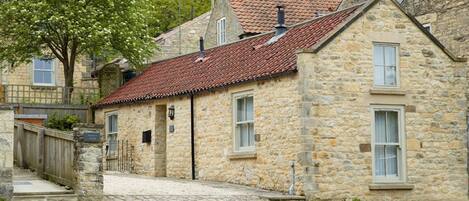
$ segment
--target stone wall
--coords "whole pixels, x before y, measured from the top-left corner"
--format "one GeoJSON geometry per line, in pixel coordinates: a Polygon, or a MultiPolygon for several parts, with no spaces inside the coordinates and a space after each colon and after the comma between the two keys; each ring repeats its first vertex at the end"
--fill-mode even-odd
{"type": "Polygon", "coordinates": [[[311,102],[308,112],[312,117],[306,120],[311,126],[310,132],[313,137],[313,150],[312,157],[314,168],[313,190],[306,193],[311,199],[330,200],[339,200],[357,198],[364,200],[467,200],[468,192],[466,133],[466,113],[467,105],[465,93],[467,86],[466,77],[467,63],[454,62],[413,24],[390,0],[382,0],[316,54],[306,52],[299,55],[299,73],[303,75],[308,90],[304,90],[305,103],[311,102]],[[369,185],[373,183],[372,171],[371,132],[372,119],[370,107],[377,104],[405,106],[406,165],[407,183],[413,185],[413,190],[371,190],[369,185]],[[375,96],[369,92],[373,87],[373,69],[372,56],[373,42],[386,42],[399,44],[399,58],[400,90],[375,96]]]}
{"type": "MultiPolygon", "coordinates": [[[[24,64],[12,69],[3,69],[1,84],[20,85],[33,85],[33,68],[32,64],[24,64]]],[[[77,63],[75,67],[74,78],[74,83],[75,87],[97,87],[97,82],[94,80],[86,79],[83,75],[87,73],[87,67],[79,63],[77,63]]],[[[65,86],[65,80],[63,70],[63,65],[58,60],[54,60],[55,72],[55,86],[65,86]]]]}
{"type": "Polygon", "coordinates": [[[6,107],[0,105],[0,200],[5,199],[10,200],[13,194],[13,185],[12,181],[13,171],[13,146],[14,124],[14,113],[12,108],[6,107]]]}
{"type": "Polygon", "coordinates": [[[234,42],[240,40],[239,36],[243,34],[244,32],[231,6],[230,5],[229,0],[214,0],[213,6],[210,18],[205,35],[206,41],[206,47],[210,48],[217,46],[217,21],[225,16],[226,19],[226,37],[227,43],[234,42]]]}
{"type": "MultiPolygon", "coordinates": [[[[300,100],[297,89],[298,85],[296,76],[290,76],[267,81],[260,81],[220,90],[210,93],[194,96],[196,174],[197,178],[202,180],[223,181],[281,191],[287,191],[290,183],[290,161],[299,161],[300,144],[303,139],[299,138],[300,110],[298,106],[300,100]],[[248,158],[241,158],[233,153],[232,94],[251,90],[254,96],[255,130],[260,137],[260,141],[256,142],[256,150],[255,155],[248,158]]],[[[160,174],[158,163],[155,159],[160,155],[158,151],[163,144],[157,139],[165,139],[156,134],[152,141],[151,145],[142,145],[141,140],[141,131],[151,129],[153,133],[161,133],[157,130],[164,130],[157,125],[166,124],[166,176],[171,177],[190,179],[191,174],[190,97],[174,97],[168,99],[127,106],[114,107],[96,111],[96,123],[103,123],[106,112],[118,111],[119,139],[131,139],[134,146],[143,148],[136,149],[135,157],[135,168],[139,174],[156,175],[160,174]],[[175,119],[170,121],[162,109],[173,105],[175,109],[175,119]],[[168,126],[174,126],[174,132],[169,131],[168,126]],[[166,117],[166,122],[163,121],[162,117],[166,117]]],[[[302,193],[302,166],[297,164],[297,192],[302,193]]]]}
{"type": "Polygon", "coordinates": [[[190,53],[199,51],[199,41],[200,37],[204,37],[206,29],[210,19],[210,12],[207,12],[175,28],[168,32],[162,34],[156,38],[156,42],[158,46],[158,50],[156,50],[150,61],[157,61],[174,57],[190,53]]]}
{"type": "Polygon", "coordinates": [[[411,14],[417,18],[420,23],[425,24],[429,24],[431,27],[431,33],[437,38],[451,51],[456,55],[465,57],[469,56],[469,14],[469,0],[453,0],[449,1],[429,0],[405,0],[403,3],[403,7],[411,14]]]}
{"type": "Polygon", "coordinates": [[[86,133],[88,132],[99,133],[102,129],[102,125],[85,124],[81,124],[73,129],[74,141],[74,151],[75,149],[73,165],[74,169],[73,171],[74,175],[74,186],[73,186],[75,193],[79,196],[80,200],[102,200],[103,190],[103,162],[102,137],[100,140],[92,142],[87,140],[86,133]]]}

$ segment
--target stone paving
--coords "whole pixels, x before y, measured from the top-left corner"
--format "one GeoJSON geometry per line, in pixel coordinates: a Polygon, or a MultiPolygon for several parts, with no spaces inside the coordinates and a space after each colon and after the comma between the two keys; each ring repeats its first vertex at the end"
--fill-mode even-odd
{"type": "Polygon", "coordinates": [[[196,181],[166,178],[119,174],[104,174],[104,200],[143,200],[148,201],[153,200],[176,201],[264,201],[269,200],[263,197],[276,197],[287,196],[281,193],[269,191],[243,186],[218,182],[196,181]]]}

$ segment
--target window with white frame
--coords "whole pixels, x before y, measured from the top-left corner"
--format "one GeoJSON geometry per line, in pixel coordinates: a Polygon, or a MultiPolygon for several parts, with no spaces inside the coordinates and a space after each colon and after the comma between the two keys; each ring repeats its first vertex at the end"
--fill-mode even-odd
{"type": "Polygon", "coordinates": [[[118,117],[117,113],[113,112],[114,113],[107,114],[106,122],[107,144],[108,142],[107,153],[109,155],[115,155],[117,150],[117,145],[118,125],[118,117]]]}
{"type": "Polygon", "coordinates": [[[54,63],[54,59],[40,59],[36,58],[34,59],[33,60],[33,84],[36,85],[54,85],[55,83],[54,63]]]}
{"type": "Polygon", "coordinates": [[[393,44],[375,43],[373,50],[374,74],[374,85],[377,87],[398,87],[399,82],[398,60],[397,56],[398,48],[397,44],[393,44]]]}
{"type": "Polygon", "coordinates": [[[226,42],[226,18],[222,18],[217,21],[217,44],[220,45],[225,44],[226,42]]]}
{"type": "Polygon", "coordinates": [[[403,124],[404,120],[403,107],[397,106],[373,106],[373,139],[372,143],[373,155],[373,171],[374,181],[378,183],[383,182],[403,182],[405,178],[404,174],[405,165],[404,126],[403,124]]]}
{"type": "Polygon", "coordinates": [[[431,24],[430,23],[426,23],[422,25],[427,31],[431,33],[431,24]]]}
{"type": "Polygon", "coordinates": [[[235,144],[235,151],[254,151],[255,147],[254,116],[254,106],[253,97],[252,93],[246,92],[248,93],[241,93],[234,95],[234,122],[235,144]]]}

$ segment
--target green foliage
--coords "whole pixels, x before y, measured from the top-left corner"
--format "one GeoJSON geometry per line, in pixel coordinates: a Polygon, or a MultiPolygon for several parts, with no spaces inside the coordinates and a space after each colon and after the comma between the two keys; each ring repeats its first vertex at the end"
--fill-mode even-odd
{"type": "Polygon", "coordinates": [[[7,63],[13,67],[19,64],[30,62],[33,57],[56,57],[64,66],[66,81],[66,86],[73,86],[72,80],[66,78],[73,78],[74,65],[77,58],[81,55],[85,56],[91,54],[110,57],[121,56],[127,59],[135,66],[141,66],[152,53],[154,46],[152,29],[148,28],[150,23],[154,23],[154,19],[150,16],[157,10],[153,0],[27,0],[5,0],[0,2],[0,63],[7,63]]]}
{"type": "Polygon", "coordinates": [[[67,115],[61,118],[55,112],[47,121],[45,126],[49,128],[67,131],[72,129],[74,124],[79,123],[80,121],[79,117],[75,115],[67,115]]]}
{"type": "Polygon", "coordinates": [[[357,198],[353,198],[352,201],[361,201],[361,199],[357,198]]]}
{"type": "Polygon", "coordinates": [[[211,0],[151,0],[156,9],[152,10],[150,16],[150,28],[152,33],[156,36],[173,28],[202,14],[209,11],[211,7],[211,0]]]}

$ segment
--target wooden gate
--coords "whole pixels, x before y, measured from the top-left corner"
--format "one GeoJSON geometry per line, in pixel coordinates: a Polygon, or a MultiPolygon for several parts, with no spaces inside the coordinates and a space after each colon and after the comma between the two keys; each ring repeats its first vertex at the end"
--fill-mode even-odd
{"type": "Polygon", "coordinates": [[[72,187],[73,185],[73,170],[74,148],[73,132],[65,132],[46,128],[23,122],[16,121],[15,124],[14,146],[15,160],[16,165],[20,167],[35,170],[40,177],[53,181],[60,184],[72,187]]]}

